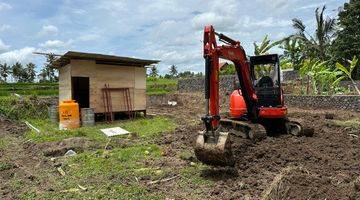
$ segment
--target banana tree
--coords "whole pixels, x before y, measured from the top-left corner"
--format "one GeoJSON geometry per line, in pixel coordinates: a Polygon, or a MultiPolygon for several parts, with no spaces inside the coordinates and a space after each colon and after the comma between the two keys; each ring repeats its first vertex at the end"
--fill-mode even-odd
{"type": "Polygon", "coordinates": [[[360,95],[360,91],[351,75],[353,71],[357,65],[358,61],[358,59],[355,55],[351,61],[348,60],[349,65],[349,69],[348,69],[343,65],[338,62],[336,64],[336,68],[342,71],[340,78],[344,79],[347,78],[352,82],[353,86],[358,94],[359,95],[360,95]]]}
{"type": "MultiPolygon", "coordinates": [[[[254,47],[254,55],[266,55],[270,49],[282,43],[283,42],[282,40],[278,41],[271,42],[271,41],[268,37],[268,35],[266,35],[260,44],[258,44],[255,42],[253,43],[254,47]]],[[[259,76],[261,76],[268,75],[273,68],[270,66],[255,66],[255,73],[259,74],[259,76]]]]}
{"type": "Polygon", "coordinates": [[[339,77],[342,73],[341,71],[337,70],[330,70],[328,66],[327,68],[328,61],[310,60],[305,60],[303,63],[302,67],[300,69],[300,75],[302,78],[307,77],[308,81],[307,86],[307,92],[309,95],[309,88],[310,84],[311,84],[313,92],[316,94],[330,93],[337,92],[340,90],[339,83],[343,78],[339,77]]]}

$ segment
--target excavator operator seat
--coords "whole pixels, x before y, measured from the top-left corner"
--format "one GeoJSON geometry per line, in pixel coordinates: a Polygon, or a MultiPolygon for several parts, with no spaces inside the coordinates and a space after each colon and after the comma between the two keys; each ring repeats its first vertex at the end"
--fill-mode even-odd
{"type": "Polygon", "coordinates": [[[271,54],[267,55],[254,56],[250,57],[250,66],[251,76],[256,93],[258,97],[258,103],[260,107],[276,107],[281,106],[281,96],[280,75],[280,71],[278,55],[276,54],[271,54]]]}

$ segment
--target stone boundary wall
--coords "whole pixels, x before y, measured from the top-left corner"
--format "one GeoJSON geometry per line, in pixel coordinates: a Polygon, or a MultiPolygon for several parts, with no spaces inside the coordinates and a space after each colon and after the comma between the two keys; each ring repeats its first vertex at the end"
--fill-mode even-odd
{"type": "MultiPolygon", "coordinates": [[[[339,109],[348,110],[353,111],[360,112],[360,96],[352,95],[343,96],[345,95],[328,96],[303,96],[284,94],[286,105],[290,107],[310,108],[339,109]]],[[[179,105],[186,104],[189,99],[189,94],[193,102],[203,103],[204,97],[200,91],[195,93],[180,93],[160,95],[152,95],[148,96],[147,101],[147,106],[163,106],[168,105],[168,101],[176,101],[179,105]],[[185,97],[184,99],[181,97],[185,97]]],[[[221,100],[221,104],[228,104],[228,95],[224,95],[221,100]]]]}
{"type": "Polygon", "coordinates": [[[320,96],[308,96],[288,95],[284,95],[286,105],[291,106],[301,107],[308,108],[320,108],[337,109],[341,109],[355,111],[360,112],[360,96],[354,95],[338,95],[330,96],[326,95],[320,96]]]}
{"type": "MultiPolygon", "coordinates": [[[[180,79],[178,82],[178,90],[180,93],[185,92],[200,92],[204,91],[204,81],[205,81],[204,77],[198,77],[200,78],[196,78],[180,79]]],[[[219,88],[221,91],[230,92],[233,90],[234,86],[234,81],[237,79],[236,76],[232,75],[228,75],[224,76],[220,76],[220,83],[219,88]]]]}

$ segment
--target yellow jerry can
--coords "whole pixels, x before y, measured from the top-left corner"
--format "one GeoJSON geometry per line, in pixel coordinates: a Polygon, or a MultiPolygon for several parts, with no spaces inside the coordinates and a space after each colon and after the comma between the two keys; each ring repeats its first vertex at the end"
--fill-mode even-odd
{"type": "Polygon", "coordinates": [[[60,101],[59,110],[59,129],[62,130],[75,129],[80,127],[79,107],[79,104],[74,101],[76,100],[65,100],[61,102],[60,101]]]}

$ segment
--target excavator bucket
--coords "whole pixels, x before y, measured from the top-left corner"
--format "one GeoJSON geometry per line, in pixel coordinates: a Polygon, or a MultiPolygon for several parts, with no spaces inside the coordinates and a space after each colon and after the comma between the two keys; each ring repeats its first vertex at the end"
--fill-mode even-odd
{"type": "Polygon", "coordinates": [[[199,160],[203,163],[214,166],[223,166],[221,167],[230,166],[234,166],[235,163],[234,158],[232,153],[231,144],[229,137],[229,132],[224,132],[216,131],[217,138],[210,138],[208,137],[205,130],[198,135],[196,142],[195,149],[195,154],[198,160],[199,160]]]}

